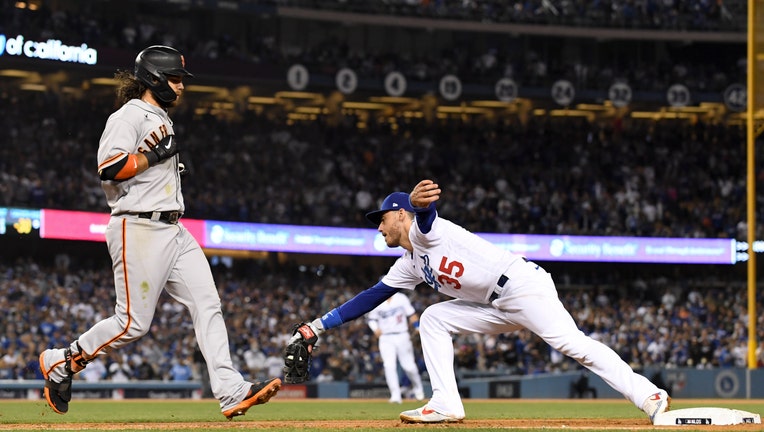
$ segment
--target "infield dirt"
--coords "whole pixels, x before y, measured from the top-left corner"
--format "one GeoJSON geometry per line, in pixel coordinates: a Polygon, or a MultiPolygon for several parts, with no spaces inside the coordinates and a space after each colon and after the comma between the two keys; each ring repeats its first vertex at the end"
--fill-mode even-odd
{"type": "MultiPolygon", "coordinates": [[[[404,424],[397,420],[354,420],[290,421],[241,421],[219,422],[115,423],[81,423],[0,425],[0,430],[112,430],[117,431],[160,430],[223,430],[238,429],[247,430],[288,428],[295,430],[341,430],[371,428],[388,429],[392,428],[411,429],[434,428],[440,430],[447,429],[529,429],[552,430],[560,429],[579,430],[632,430],[636,431],[651,430],[688,430],[688,426],[652,426],[648,420],[630,419],[574,418],[576,419],[516,419],[466,420],[462,423],[431,425],[404,424]]],[[[751,424],[749,425],[721,426],[704,426],[698,429],[705,431],[762,431],[762,424],[751,424]]]]}

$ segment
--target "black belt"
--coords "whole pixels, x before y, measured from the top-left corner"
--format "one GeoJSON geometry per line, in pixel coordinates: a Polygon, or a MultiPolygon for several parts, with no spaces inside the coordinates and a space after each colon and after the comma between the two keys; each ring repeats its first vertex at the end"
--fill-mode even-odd
{"type": "MultiPolygon", "coordinates": [[[[505,286],[509,279],[508,276],[502,274],[498,279],[496,285],[495,289],[489,297],[489,302],[493,302],[494,300],[498,299],[503,292],[505,286]]],[[[527,263],[531,262],[525,257],[521,258],[527,263]]]]}
{"type": "Polygon", "coordinates": [[[149,219],[166,223],[171,224],[177,224],[179,219],[183,214],[178,211],[172,211],[158,212],[148,212],[138,213],[139,218],[149,219]]]}
{"type": "Polygon", "coordinates": [[[499,298],[502,292],[505,285],[509,279],[507,276],[502,274],[497,281],[496,286],[496,287],[492,293],[489,298],[489,303],[499,298]]]}

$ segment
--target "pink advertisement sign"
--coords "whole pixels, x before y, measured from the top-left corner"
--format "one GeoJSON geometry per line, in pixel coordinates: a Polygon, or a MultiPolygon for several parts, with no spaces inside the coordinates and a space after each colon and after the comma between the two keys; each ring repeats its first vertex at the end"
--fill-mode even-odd
{"type": "MultiPolygon", "coordinates": [[[[98,213],[43,209],[41,215],[40,238],[87,241],[105,241],[104,234],[111,215],[107,213],[98,213]]],[[[182,223],[200,243],[204,248],[204,220],[182,219],[182,223]]]]}

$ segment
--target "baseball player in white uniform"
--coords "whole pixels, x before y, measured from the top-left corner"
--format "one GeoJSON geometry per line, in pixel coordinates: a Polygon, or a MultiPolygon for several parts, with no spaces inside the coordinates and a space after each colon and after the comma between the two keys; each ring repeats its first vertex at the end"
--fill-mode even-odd
{"type": "Polygon", "coordinates": [[[122,106],[108,118],[100,141],[97,155],[99,176],[112,214],[105,235],[113,266],[116,300],[115,314],[97,323],[67,347],[47,349],[39,355],[39,365],[45,380],[44,396],[55,413],[67,413],[71,394],[72,375],[81,371],[95,358],[139,339],[149,331],[160,294],[164,290],[190,311],[197,341],[208,367],[212,392],[219,401],[222,413],[228,418],[244,414],[251,406],[267,402],[280,389],[280,378],[254,383],[246,382],[231,360],[226,327],[222,314],[220,300],[208,262],[199,244],[179,220],[184,211],[177,143],[167,109],[176,105],[184,90],[183,77],[192,76],[186,69],[184,57],[175,49],[165,46],[150,46],[136,56],[134,73],[121,71],[116,74],[118,82],[117,94],[122,106]]]}
{"type": "Polygon", "coordinates": [[[555,349],[574,359],[597,375],[648,415],[651,421],[670,407],[670,398],[666,391],[658,388],[646,378],[637,374],[610,348],[584,334],[560,301],[551,276],[537,264],[500,248],[457,225],[438,216],[435,205],[442,190],[432,180],[423,180],[416,185],[410,195],[401,191],[389,195],[378,210],[367,214],[367,218],[376,224],[388,247],[401,247],[406,250],[380,282],[308,324],[316,335],[367,313],[400,289],[412,289],[422,282],[455,299],[428,306],[421,315],[419,328],[425,362],[434,393],[427,404],[417,409],[401,412],[400,417],[404,423],[428,423],[461,422],[466,416],[458,390],[454,370],[453,334],[497,334],[527,329],[539,336],[555,349]]]}
{"type": "Polygon", "coordinates": [[[424,400],[424,392],[421,377],[415,361],[414,350],[409,331],[409,325],[418,328],[418,316],[409,299],[405,294],[398,292],[384,301],[367,315],[367,322],[369,327],[378,339],[378,345],[383,364],[386,382],[391,395],[389,403],[402,403],[402,396],[398,373],[398,363],[411,382],[414,396],[417,400],[424,400]]]}

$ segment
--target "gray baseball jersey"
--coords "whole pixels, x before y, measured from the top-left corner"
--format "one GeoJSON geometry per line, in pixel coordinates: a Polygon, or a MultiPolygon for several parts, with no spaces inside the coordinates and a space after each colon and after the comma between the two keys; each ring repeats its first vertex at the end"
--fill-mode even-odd
{"type": "MultiPolygon", "coordinates": [[[[134,98],[109,117],[99,144],[98,155],[98,168],[101,170],[108,167],[128,154],[150,151],[148,143],[154,144],[163,137],[174,133],[172,122],[164,109],[134,98]]],[[[178,170],[178,156],[176,155],[159,163],[141,174],[124,181],[103,181],[102,186],[113,215],[158,211],[184,211],[184,204],[178,170]]]]}

